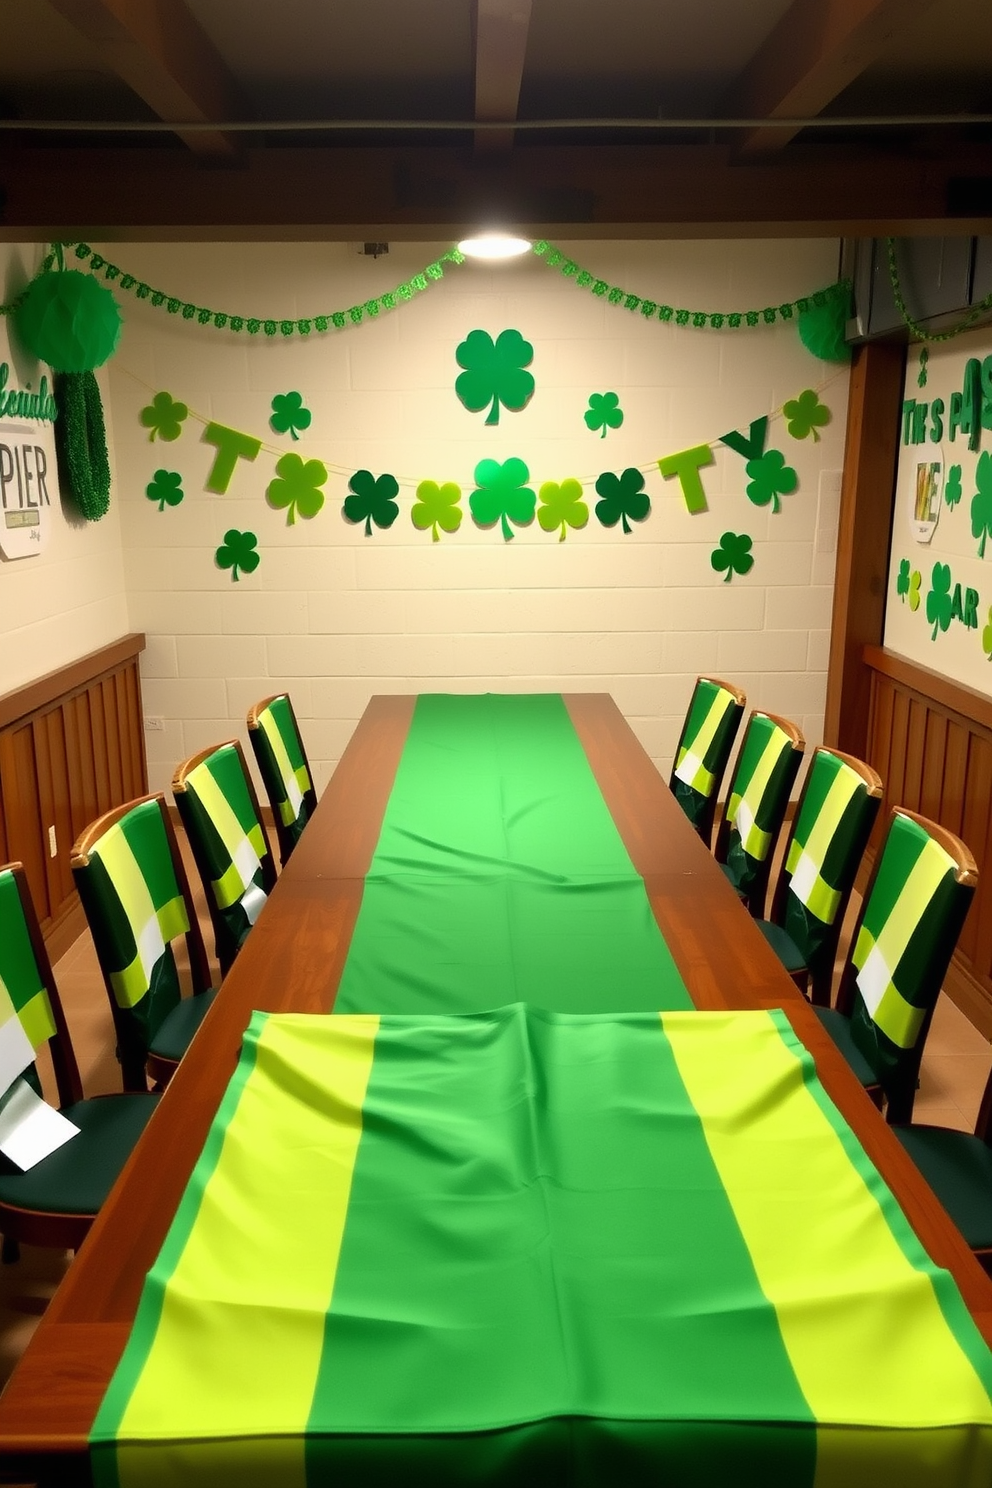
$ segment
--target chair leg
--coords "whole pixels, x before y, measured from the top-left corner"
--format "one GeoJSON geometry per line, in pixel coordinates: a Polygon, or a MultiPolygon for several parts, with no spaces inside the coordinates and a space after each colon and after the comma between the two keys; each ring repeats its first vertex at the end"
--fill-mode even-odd
{"type": "Polygon", "coordinates": [[[8,1265],[17,1263],[20,1259],[19,1241],[5,1234],[2,1240],[2,1248],[0,1248],[0,1264],[8,1265]]]}

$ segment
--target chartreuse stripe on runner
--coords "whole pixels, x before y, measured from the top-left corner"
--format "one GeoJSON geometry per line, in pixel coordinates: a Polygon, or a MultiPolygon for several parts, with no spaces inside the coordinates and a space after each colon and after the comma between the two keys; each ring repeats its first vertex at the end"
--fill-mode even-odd
{"type": "Polygon", "coordinates": [[[158,1488],[181,1476],[190,1488],[271,1481],[297,1488],[329,1482],[538,1485],[567,1479],[581,1461],[581,1483],[775,1484],[777,1488],[967,1488],[990,1481],[992,1360],[949,1279],[934,1268],[817,1083],[810,1062],[779,1013],[563,1015],[519,1005],[462,1017],[254,1016],[241,1064],[142,1300],[134,1331],[93,1430],[97,1473],[119,1472],[120,1488],[158,1488]]]}
{"type": "Polygon", "coordinates": [[[419,697],[387,807],[335,1006],[340,1011],[451,1013],[477,1011],[518,1000],[569,1012],[692,1007],[691,1001],[654,918],[642,879],[633,867],[560,696],[450,696],[432,695],[419,697]]]}

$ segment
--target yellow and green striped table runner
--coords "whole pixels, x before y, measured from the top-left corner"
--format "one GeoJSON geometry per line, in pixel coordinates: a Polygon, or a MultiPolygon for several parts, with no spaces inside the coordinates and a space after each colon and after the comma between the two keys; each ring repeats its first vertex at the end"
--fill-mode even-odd
{"type": "Polygon", "coordinates": [[[932,1265],[875,1170],[819,1085],[811,1062],[781,1012],[564,1014],[517,1004],[474,1015],[253,1015],[242,1056],[140,1304],[133,1332],[92,1431],[96,1481],[131,1488],[357,1483],[652,1485],[770,1484],[780,1488],[984,1488],[992,1478],[992,1359],[949,1276],[932,1265]]]}

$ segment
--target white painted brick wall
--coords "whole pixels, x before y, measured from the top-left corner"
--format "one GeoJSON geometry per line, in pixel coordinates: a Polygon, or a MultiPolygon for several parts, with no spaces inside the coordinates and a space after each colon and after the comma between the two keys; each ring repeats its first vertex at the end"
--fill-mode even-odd
{"type": "MultiPolygon", "coordinates": [[[[610,690],[660,768],[667,772],[693,679],[707,669],[746,685],[750,702],[794,717],[816,743],[822,720],[848,377],[809,356],[792,327],[717,333],[661,326],[607,305],[532,258],[503,268],[463,265],[415,301],[362,326],[293,343],[193,327],[122,294],[127,326],[110,374],[129,623],[150,635],[143,666],[146,712],[165,717],[165,731],[146,735],[153,786],[167,784],[180,757],[243,728],[249,704],[287,685],[322,787],[372,693],[431,690],[610,690]],[[498,529],[477,530],[467,513],[475,463],[486,456],[524,458],[535,490],[544,480],[583,479],[591,508],[599,472],[644,466],[653,515],[628,536],[595,521],[560,543],[535,523],[504,544],[498,529]],[[690,517],[675,483],[661,480],[657,458],[738,428],[832,378],[822,395],[834,414],[819,443],[791,440],[779,416],[767,440],[800,472],[800,488],[775,515],[746,500],[743,460],[721,445],[703,476],[711,510],[690,517]],[[520,330],[534,345],[535,397],[491,429],[455,399],[455,347],[475,327],[520,330]],[[203,490],[212,455],[193,416],[176,443],[149,442],[138,412],[161,389],[208,417],[263,438],[259,460],[239,466],[227,496],[203,490]],[[263,499],[279,453],[291,450],[333,466],[320,515],[292,526],[263,499]],[[341,518],[348,473],[362,467],[401,478],[400,518],[370,537],[341,518]],[[417,479],[454,480],[462,486],[463,528],[435,544],[408,520],[417,479]],[[213,554],[229,526],[258,533],[261,566],[234,585],[213,554]],[[709,555],[727,529],[753,535],[755,570],[724,584],[709,555]],[[270,398],[292,389],[302,392],[314,422],[298,443],[269,430],[270,398]],[[590,392],[618,391],[626,422],[603,440],[582,423],[590,392]],[[158,467],[182,472],[186,498],[161,514],[143,492],[158,467]]],[[[244,315],[300,315],[341,308],[392,288],[448,246],[399,244],[379,262],[362,259],[346,245],[131,245],[100,248],[130,272],[183,298],[244,315]]],[[[833,241],[575,244],[575,258],[607,280],[660,301],[727,310],[787,301],[832,281],[838,255],[833,241]]]]}

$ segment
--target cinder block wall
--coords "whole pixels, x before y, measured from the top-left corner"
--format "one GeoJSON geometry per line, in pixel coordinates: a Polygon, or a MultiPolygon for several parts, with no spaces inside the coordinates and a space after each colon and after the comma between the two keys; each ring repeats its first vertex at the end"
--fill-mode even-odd
{"type": "MultiPolygon", "coordinates": [[[[813,744],[821,735],[848,374],[809,355],[792,326],[717,332],[667,326],[605,303],[532,257],[506,266],[450,268],[441,284],[372,322],[295,342],[197,327],[122,293],[127,322],[110,383],[129,624],[149,634],[143,665],[145,713],[165,726],[146,735],[152,787],[167,783],[179,758],[240,732],[249,703],[284,686],[291,690],[318,779],[323,786],[371,694],[397,691],[610,690],[660,768],[667,771],[693,678],[703,669],[738,680],[754,704],[795,717],[813,744]],[[467,509],[476,463],[486,457],[524,459],[535,491],[546,481],[583,480],[591,521],[561,542],[534,523],[509,540],[474,525],[467,509]],[[676,482],[661,479],[656,460],[764,416],[773,415],[767,439],[799,473],[799,488],[776,514],[747,500],[743,458],[721,445],[703,477],[710,510],[690,516],[676,482]],[[533,345],[536,389],[529,406],[489,427],[455,397],[456,346],[474,329],[518,329],[533,345]],[[280,453],[323,460],[330,472],[322,511],[291,526],[264,498],[280,453]],[[595,520],[596,477],[644,466],[653,513],[628,536],[595,520]],[[389,530],[350,525],[341,514],[349,474],[361,468],[400,479],[400,516],[389,530]],[[462,529],[436,543],[409,520],[418,480],[455,481],[463,491],[462,529]],[[263,439],[256,461],[239,463],[226,495],[203,489],[215,450],[200,438],[209,419],[263,439]],[[807,387],[818,388],[833,417],[816,442],[789,437],[780,406],[807,387]],[[159,390],[188,405],[191,414],[175,442],[150,441],[139,412],[159,390]],[[257,533],[260,566],[234,583],[213,557],[230,528],[257,533]],[[726,584],[709,557],[727,530],[753,537],[754,569],[726,584]],[[313,418],[298,442],[269,428],[272,395],[299,390],[313,418]],[[618,392],[625,422],[603,438],[583,423],[591,392],[618,392]],[[144,490],[158,468],[181,474],[185,499],[161,512],[144,490]]],[[[294,317],[347,308],[404,281],[443,251],[447,244],[398,244],[376,263],[342,244],[172,245],[127,244],[100,248],[130,273],[182,299],[245,316],[294,317]]],[[[598,276],[646,298],[710,311],[777,305],[832,282],[838,247],[832,242],[588,242],[562,246],[598,276]]]]}

